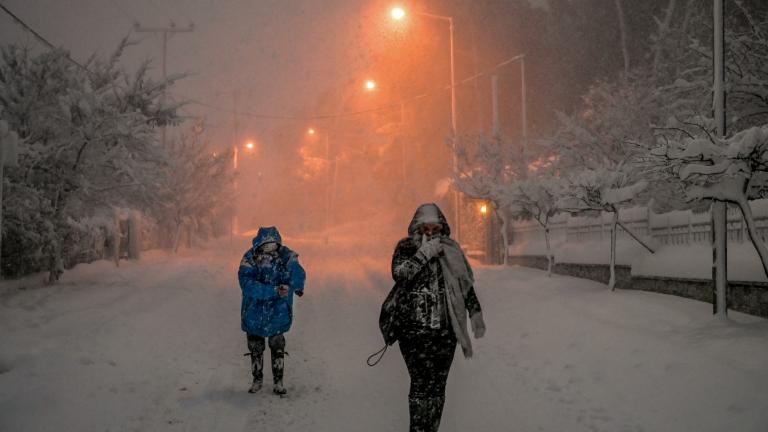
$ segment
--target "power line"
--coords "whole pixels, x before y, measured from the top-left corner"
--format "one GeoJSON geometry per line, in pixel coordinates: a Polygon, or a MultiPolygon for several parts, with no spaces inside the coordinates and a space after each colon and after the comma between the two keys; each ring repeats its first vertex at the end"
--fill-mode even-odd
{"type": "MultiPolygon", "coordinates": [[[[412,102],[438,93],[437,91],[433,91],[402,99],[379,107],[369,109],[347,112],[342,112],[331,114],[308,116],[295,116],[274,114],[254,113],[238,111],[237,115],[255,118],[265,120],[289,120],[304,121],[328,119],[347,117],[392,109],[399,106],[404,103],[412,102]]],[[[455,86],[463,85],[480,77],[485,75],[494,70],[505,66],[514,61],[524,58],[525,54],[520,54],[503,61],[483,71],[467,77],[456,82],[455,86]]],[[[234,111],[230,109],[224,108],[199,100],[193,99],[189,99],[190,103],[206,107],[215,110],[232,114],[234,111]]],[[[439,90],[443,91],[452,87],[448,85],[439,90]]]]}
{"type": "MultiPolygon", "coordinates": [[[[0,8],[5,12],[16,22],[20,25],[27,31],[44,44],[51,50],[56,50],[57,48],[50,42],[28,25],[20,18],[11,11],[4,5],[0,3],[0,8]]],[[[68,60],[76,66],[88,73],[91,73],[87,68],[70,57],[68,53],[65,56],[67,60],[68,60]]]]}

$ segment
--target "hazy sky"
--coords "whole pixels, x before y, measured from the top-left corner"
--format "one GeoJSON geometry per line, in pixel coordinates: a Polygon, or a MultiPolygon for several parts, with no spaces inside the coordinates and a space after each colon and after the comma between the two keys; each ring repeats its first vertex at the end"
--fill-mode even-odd
{"type": "MultiPolygon", "coordinates": [[[[312,101],[317,93],[333,83],[348,78],[364,63],[363,52],[355,47],[356,32],[373,2],[337,0],[133,0],[2,0],[5,5],[52,43],[69,49],[76,60],[83,61],[93,52],[110,53],[123,37],[131,31],[134,21],[148,27],[166,26],[173,20],[180,28],[194,22],[195,28],[192,33],[181,33],[170,37],[168,56],[168,73],[189,72],[193,74],[176,85],[174,93],[228,109],[232,107],[232,91],[239,92],[239,110],[276,114],[289,114],[305,100],[312,101]]],[[[159,34],[133,33],[131,39],[141,42],[129,50],[123,65],[131,69],[145,58],[154,58],[155,75],[160,77],[162,38],[159,34]]],[[[0,39],[3,43],[14,42],[40,47],[39,43],[3,12],[0,18],[0,39]]],[[[231,115],[191,105],[184,111],[205,115],[213,128],[228,128],[231,115]]],[[[255,125],[269,126],[268,122],[251,122],[255,125]]]]}

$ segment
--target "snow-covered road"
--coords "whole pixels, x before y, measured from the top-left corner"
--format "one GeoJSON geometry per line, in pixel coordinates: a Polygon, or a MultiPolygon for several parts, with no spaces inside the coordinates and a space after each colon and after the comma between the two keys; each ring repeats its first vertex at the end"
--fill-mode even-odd
{"type": "MultiPolygon", "coordinates": [[[[140,262],[126,263],[116,270],[107,261],[83,265],[66,274],[59,286],[19,289],[6,282],[0,294],[0,431],[373,431],[407,431],[407,375],[397,347],[390,349],[378,367],[366,367],[365,358],[381,346],[377,323],[379,305],[390,286],[387,250],[348,245],[328,248],[320,243],[292,240],[309,272],[305,297],[296,299],[294,327],[287,335],[286,385],[290,395],[283,400],[271,394],[269,385],[257,395],[246,394],[249,377],[244,334],[239,330],[239,292],[234,275],[246,238],[212,244],[208,250],[173,257],[157,252],[148,253],[140,262]]],[[[712,320],[709,305],[679,298],[640,292],[608,292],[603,285],[522,268],[478,268],[477,289],[489,329],[485,339],[476,342],[476,357],[468,362],[458,352],[450,378],[442,431],[768,431],[768,322],[734,313],[729,323],[712,320]]]]}

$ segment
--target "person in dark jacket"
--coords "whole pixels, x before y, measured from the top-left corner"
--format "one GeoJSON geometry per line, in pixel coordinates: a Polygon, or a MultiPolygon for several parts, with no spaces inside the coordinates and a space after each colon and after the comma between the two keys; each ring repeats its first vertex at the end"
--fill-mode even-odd
{"type": "Polygon", "coordinates": [[[408,228],[408,236],[399,241],[394,252],[391,268],[393,279],[403,287],[405,293],[398,308],[401,312],[398,333],[399,346],[410,377],[409,403],[410,423],[410,432],[434,432],[438,431],[445,399],[445,387],[458,341],[466,358],[472,357],[472,348],[467,329],[467,315],[469,315],[475,338],[481,338],[486,332],[480,305],[474,289],[473,273],[459,245],[449,237],[450,229],[443,214],[436,204],[422,204],[417,210],[408,228]]]}
{"type": "Polygon", "coordinates": [[[265,338],[267,338],[270,349],[274,388],[273,393],[280,395],[287,394],[283,384],[285,345],[284,333],[290,329],[293,317],[293,295],[302,296],[304,291],[305,271],[299,263],[297,254],[283,244],[278,230],[274,227],[261,227],[252,242],[252,246],[244,255],[239,266],[238,277],[242,292],[241,315],[241,328],[247,335],[247,344],[251,361],[251,369],[253,380],[249,392],[254,393],[261,389],[263,382],[263,354],[265,350],[265,338]]]}

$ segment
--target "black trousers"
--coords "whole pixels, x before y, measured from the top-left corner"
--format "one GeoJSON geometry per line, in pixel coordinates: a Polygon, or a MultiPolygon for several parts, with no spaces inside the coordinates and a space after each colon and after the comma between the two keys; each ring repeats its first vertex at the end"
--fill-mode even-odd
{"type": "MultiPolygon", "coordinates": [[[[284,369],[285,343],[285,338],[283,334],[268,337],[268,343],[270,348],[273,377],[273,382],[282,384],[284,369]]],[[[265,350],[265,337],[249,334],[247,334],[247,343],[249,351],[251,354],[251,368],[254,381],[262,382],[263,378],[263,354],[265,350]]]]}
{"type": "Polygon", "coordinates": [[[444,396],[448,376],[452,363],[457,342],[452,329],[443,329],[415,332],[407,332],[399,339],[399,346],[411,379],[409,397],[440,397],[444,396]]]}
{"type": "Polygon", "coordinates": [[[409,403],[410,424],[409,432],[438,432],[445,399],[445,389],[457,342],[454,332],[450,329],[407,332],[399,338],[399,346],[407,367],[410,378],[409,403]]]}

